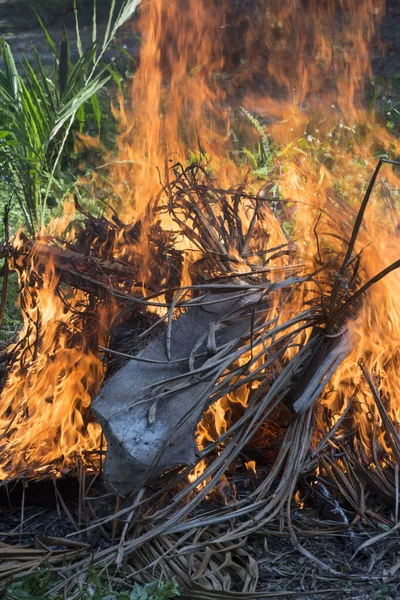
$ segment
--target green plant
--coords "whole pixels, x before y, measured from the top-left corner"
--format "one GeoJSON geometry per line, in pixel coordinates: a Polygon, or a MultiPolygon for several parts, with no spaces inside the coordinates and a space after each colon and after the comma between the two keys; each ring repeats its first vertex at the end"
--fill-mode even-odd
{"type": "Polygon", "coordinates": [[[51,589],[51,574],[49,570],[39,570],[20,580],[10,584],[3,590],[0,589],[0,593],[5,594],[5,598],[11,598],[17,600],[22,600],[27,599],[31,600],[42,599],[47,592],[51,589]]]}
{"type": "Polygon", "coordinates": [[[92,43],[85,52],[82,46],[78,16],[75,2],[76,32],[79,60],[72,66],[70,55],[70,44],[66,31],[64,31],[60,52],[38,15],[39,21],[53,57],[53,64],[50,74],[45,68],[35,48],[33,48],[35,60],[33,65],[24,57],[22,74],[18,71],[10,46],[4,39],[0,39],[0,49],[5,69],[0,72],[0,191],[16,198],[22,211],[26,225],[33,236],[46,222],[51,204],[62,194],[64,183],[62,175],[63,163],[73,139],[74,130],[82,131],[85,123],[86,107],[90,106],[99,130],[101,126],[101,112],[98,93],[112,78],[120,86],[119,76],[110,64],[104,63],[104,57],[119,28],[131,18],[141,0],[126,0],[115,17],[116,0],[112,0],[106,30],[102,40],[98,41],[96,0],[93,0],[92,43]]]}
{"type": "Polygon", "coordinates": [[[241,109],[244,114],[257,131],[260,137],[260,140],[255,151],[253,151],[245,147],[243,148],[243,152],[250,161],[253,167],[253,173],[261,179],[266,179],[273,165],[273,159],[274,155],[270,139],[266,132],[264,127],[256,116],[252,114],[243,107],[241,109]]]}
{"type": "Polygon", "coordinates": [[[136,583],[133,590],[130,595],[129,600],[167,600],[177,598],[180,594],[178,586],[173,583],[168,583],[155,582],[142,586],[136,583]]]}
{"type": "Polygon", "coordinates": [[[88,568],[87,583],[82,593],[82,600],[168,600],[176,598],[180,595],[179,588],[175,583],[169,582],[165,583],[157,581],[142,585],[135,583],[133,587],[129,584],[121,585],[117,588],[113,589],[108,580],[105,584],[94,566],[92,565],[88,568]]]}
{"type": "MultiPolygon", "coordinates": [[[[142,586],[136,583],[132,586],[129,582],[119,580],[115,583],[111,583],[109,577],[103,578],[92,564],[88,569],[84,583],[80,584],[80,591],[79,596],[73,595],[80,600],[171,600],[180,596],[179,588],[176,584],[171,582],[165,583],[156,581],[142,586]]],[[[5,588],[0,590],[0,597],[9,600],[41,600],[45,597],[50,597],[54,600],[61,600],[65,597],[62,587],[62,580],[56,579],[49,569],[41,569],[22,578],[10,584],[5,588]]]]}

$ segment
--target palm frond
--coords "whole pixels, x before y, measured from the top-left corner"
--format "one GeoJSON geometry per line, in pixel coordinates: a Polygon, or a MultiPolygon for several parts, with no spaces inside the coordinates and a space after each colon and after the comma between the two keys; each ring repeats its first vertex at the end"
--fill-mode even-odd
{"type": "Polygon", "coordinates": [[[116,1],[111,1],[108,23],[103,41],[97,42],[97,6],[94,0],[92,42],[88,49],[83,48],[77,11],[74,2],[77,43],[79,58],[75,65],[71,66],[69,38],[64,30],[60,53],[39,15],[35,12],[53,58],[53,80],[48,76],[37,51],[33,47],[34,59],[32,64],[24,55],[22,64],[23,75],[18,71],[10,45],[4,39],[0,39],[0,49],[4,64],[4,71],[0,70],[0,117],[4,134],[1,152],[3,159],[0,166],[3,176],[3,185],[9,185],[17,196],[29,230],[33,233],[42,227],[48,215],[47,204],[51,189],[57,187],[56,180],[60,172],[61,159],[75,128],[82,131],[84,125],[86,104],[91,104],[98,130],[101,126],[101,112],[97,94],[115,75],[109,65],[104,63],[104,56],[119,28],[133,15],[141,0],[126,0],[118,15],[114,17],[116,1]]]}

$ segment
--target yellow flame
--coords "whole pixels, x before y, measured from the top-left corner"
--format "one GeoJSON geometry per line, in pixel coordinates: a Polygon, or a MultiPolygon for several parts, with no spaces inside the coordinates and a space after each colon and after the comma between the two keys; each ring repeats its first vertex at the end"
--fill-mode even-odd
{"type": "MultiPolygon", "coordinates": [[[[247,170],[233,154],[234,144],[231,129],[233,110],[239,103],[268,119],[266,130],[279,148],[272,175],[286,204],[287,219],[294,223],[298,257],[307,273],[317,267],[319,254],[326,258],[343,249],[343,239],[348,241],[356,212],[379,153],[399,154],[400,144],[364,107],[364,82],[371,74],[369,50],[384,9],[384,0],[340,0],[333,2],[259,0],[253,14],[243,15],[237,24],[223,1],[211,10],[206,0],[154,0],[143,6],[139,26],[143,39],[139,68],[134,77],[129,103],[120,102],[112,109],[119,121],[118,158],[109,169],[113,205],[122,219],[133,224],[143,216],[141,241],[133,247],[122,230],[110,252],[139,267],[143,283],[154,277],[154,262],[146,240],[154,215],[146,211],[160,190],[159,178],[176,160],[189,161],[201,146],[213,175],[222,187],[242,181],[247,170]],[[241,36],[232,40],[229,36],[236,26],[241,36]],[[238,48],[242,53],[240,62],[234,58],[238,48]],[[225,68],[235,68],[234,78],[225,68]]],[[[102,383],[103,371],[96,344],[102,343],[116,306],[103,312],[99,307],[96,324],[84,321],[89,299],[76,291],[66,307],[56,290],[58,281],[54,264],[37,260],[40,242],[30,256],[30,266],[19,264],[25,322],[1,401],[0,427],[2,478],[29,469],[36,471],[55,460],[60,470],[99,447],[100,429],[87,415],[90,402],[102,383]],[[40,264],[38,280],[29,280],[40,264]]],[[[376,378],[393,420],[399,421],[400,277],[396,271],[370,290],[353,322],[348,323],[352,350],[337,372],[323,401],[335,422],[361,379],[356,365],[360,357],[376,378]]],[[[355,250],[362,253],[361,285],[398,257],[398,216],[391,189],[399,183],[394,170],[388,167],[384,172],[384,180],[371,200],[355,250]]],[[[200,449],[224,433],[238,405],[245,406],[251,390],[244,387],[210,407],[197,431],[200,449]]],[[[380,422],[368,387],[361,385],[356,421],[368,450],[371,424],[380,422]]],[[[302,309],[317,290],[310,281],[286,308],[285,317],[302,309]]],[[[187,252],[181,283],[190,284],[190,263],[195,251],[183,236],[176,243],[187,252]]],[[[270,209],[271,247],[286,240],[270,209]]],[[[72,213],[63,221],[52,223],[49,232],[55,235],[72,219],[72,213]]],[[[237,255],[238,272],[247,267],[237,255]]],[[[15,246],[20,248],[23,242],[17,236],[15,246]]],[[[244,206],[240,218],[248,218],[244,206]]],[[[196,468],[195,478],[204,466],[196,468]]]]}

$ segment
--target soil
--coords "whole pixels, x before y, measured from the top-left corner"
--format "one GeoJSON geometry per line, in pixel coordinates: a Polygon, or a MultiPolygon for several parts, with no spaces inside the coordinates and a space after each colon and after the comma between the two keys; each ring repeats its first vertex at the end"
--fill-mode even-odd
{"type": "MultiPolygon", "coordinates": [[[[309,507],[293,512],[292,519],[302,550],[295,547],[288,535],[287,530],[280,531],[278,523],[250,537],[245,549],[258,564],[259,574],[258,590],[269,594],[287,592],[287,598],[302,600],[328,599],[333,600],[391,600],[400,598],[400,570],[390,574],[400,560],[400,540],[398,532],[363,550],[355,552],[364,541],[378,533],[366,524],[355,524],[350,530],[319,521],[318,511],[309,507]],[[321,536],[321,528],[326,530],[321,536]]],[[[0,542],[22,547],[35,546],[36,536],[50,536],[64,539],[73,534],[73,539],[88,544],[94,553],[109,546],[112,532],[110,524],[102,528],[95,528],[81,534],[76,534],[76,526],[80,519],[80,529],[93,523],[94,513],[97,517],[113,514],[116,504],[116,498],[109,494],[105,496],[102,487],[96,484],[91,490],[91,510],[78,508],[79,488],[76,478],[57,481],[59,498],[57,502],[53,481],[43,481],[25,486],[24,497],[21,492],[22,488],[20,484],[6,492],[4,488],[0,488],[0,542]]],[[[132,566],[135,567],[135,555],[131,555],[132,566]]]]}
{"type": "Polygon", "coordinates": [[[400,577],[389,577],[389,571],[399,559],[400,544],[398,539],[384,542],[354,556],[354,548],[348,544],[348,534],[326,534],[322,536],[306,537],[297,539],[303,548],[315,558],[310,560],[293,547],[291,540],[277,532],[274,536],[269,532],[260,540],[250,542],[250,546],[256,547],[260,572],[260,588],[264,591],[291,591],[299,594],[298,599],[312,600],[318,598],[347,599],[351,600],[400,599],[400,577]],[[313,597],[312,592],[320,592],[325,589],[332,591],[313,597]],[[322,561],[327,568],[320,567],[317,561],[322,561]],[[333,569],[337,574],[328,571],[333,569]]]}
{"type": "MultiPolygon", "coordinates": [[[[53,58],[34,11],[38,13],[53,40],[59,46],[62,36],[63,29],[66,28],[71,42],[71,58],[75,59],[79,56],[74,42],[76,38],[75,27],[75,19],[72,0],[0,0],[0,36],[4,36],[11,45],[17,64],[25,54],[30,61],[33,57],[31,46],[35,46],[44,64],[52,64],[53,58]]],[[[80,0],[77,1],[82,44],[85,49],[92,43],[92,1],[80,0]]],[[[97,0],[97,18],[98,34],[100,39],[105,29],[109,14],[110,0],[97,0]]],[[[115,14],[116,14],[123,0],[117,0],[115,14]]]]}

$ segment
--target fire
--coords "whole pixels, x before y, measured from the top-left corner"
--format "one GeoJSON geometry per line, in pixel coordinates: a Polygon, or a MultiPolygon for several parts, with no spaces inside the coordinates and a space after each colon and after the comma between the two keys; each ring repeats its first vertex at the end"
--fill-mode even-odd
{"type": "MultiPolygon", "coordinates": [[[[121,129],[118,144],[118,160],[111,166],[107,179],[112,182],[112,204],[122,221],[133,224],[142,219],[142,240],[134,247],[127,243],[122,232],[110,253],[140,267],[143,296],[155,270],[146,240],[146,229],[154,222],[150,203],[160,194],[160,180],[175,161],[187,162],[200,154],[221,187],[245,181],[258,190],[236,149],[233,124],[240,106],[265,118],[265,133],[278,148],[267,178],[278,186],[281,214],[275,215],[268,197],[264,200],[270,224],[272,248],[288,241],[281,231],[279,218],[292,222],[297,251],[296,261],[304,265],[304,272],[314,271],[319,261],[344,251],[344,241],[349,239],[355,215],[378,154],[399,155],[400,145],[364,106],[364,83],[371,74],[369,49],[384,11],[384,0],[309,0],[306,5],[298,0],[259,0],[253,12],[235,17],[228,2],[214,3],[208,0],[155,0],[144,4],[138,26],[144,41],[129,101],[112,107],[121,129]]],[[[20,272],[25,326],[1,399],[2,478],[29,470],[37,472],[50,463],[59,471],[73,463],[77,456],[90,465],[90,455],[99,449],[100,429],[87,415],[91,400],[98,390],[104,375],[97,345],[106,345],[107,330],[117,308],[96,311],[97,323],[86,319],[89,298],[81,292],[69,300],[68,310],[55,289],[58,282],[53,263],[42,263],[42,280],[31,282],[26,265],[15,265],[20,272]]],[[[352,351],[334,376],[321,404],[328,409],[332,425],[347,405],[361,377],[357,361],[363,359],[369,372],[374,374],[395,423],[400,419],[400,406],[397,400],[400,383],[400,276],[396,271],[370,290],[355,319],[348,323],[352,351]]],[[[358,275],[363,283],[398,258],[398,218],[392,188],[400,183],[394,170],[386,166],[379,186],[368,207],[354,253],[362,252],[363,269],[358,275]]],[[[236,405],[246,406],[251,391],[245,387],[210,407],[197,431],[200,450],[226,431],[236,405]]],[[[361,383],[360,401],[354,414],[368,450],[371,421],[380,422],[369,387],[361,383]]],[[[175,244],[187,254],[179,283],[190,286],[190,268],[197,251],[184,235],[177,235],[175,244]]],[[[312,282],[287,305],[285,318],[319,292],[312,282]]],[[[232,247],[229,252],[237,262],[237,274],[247,270],[232,247]]],[[[177,226],[165,216],[164,226],[177,234],[177,226]]],[[[160,282],[167,287],[170,275],[166,267],[160,282]]],[[[29,258],[34,261],[40,248],[40,240],[29,258]]],[[[252,126],[242,118],[243,135],[252,126]]],[[[205,467],[200,465],[191,477],[197,478],[205,467]]],[[[246,468],[256,470],[255,461],[249,461],[246,468]]],[[[346,290],[339,284],[340,296],[346,298],[346,290]]]]}
{"type": "MultiPolygon", "coordinates": [[[[29,283],[30,272],[26,265],[15,265],[19,271],[22,290],[21,301],[24,318],[24,327],[15,348],[16,353],[2,395],[0,429],[2,433],[2,454],[1,475],[3,479],[18,473],[40,473],[41,469],[52,465],[58,474],[78,460],[84,461],[89,467],[98,461],[90,453],[98,453],[101,432],[99,426],[87,417],[92,397],[98,390],[103,378],[103,368],[97,352],[96,335],[94,343],[89,340],[98,325],[90,321],[86,314],[88,300],[83,293],[77,293],[71,300],[73,310],[67,309],[62,298],[54,292],[58,281],[53,262],[43,265],[42,279],[29,283]]],[[[29,259],[37,265],[36,259],[42,243],[38,241],[29,259]]]]}
{"type": "MultiPolygon", "coordinates": [[[[380,2],[346,0],[340,3],[312,3],[306,13],[296,1],[278,11],[276,17],[283,27],[277,44],[274,38],[273,25],[266,19],[267,41],[270,45],[269,73],[291,98],[285,105],[267,98],[263,108],[265,115],[273,115],[275,120],[271,127],[272,135],[283,147],[279,161],[281,169],[279,184],[282,197],[294,201],[295,231],[303,235],[298,240],[298,253],[311,271],[316,266],[315,257],[343,250],[342,238],[349,239],[356,212],[376,162],[377,152],[399,154],[399,144],[364,108],[364,82],[371,73],[369,46],[385,6],[380,2]],[[289,65],[284,61],[291,55],[288,44],[295,47],[298,60],[289,65]],[[336,28],[335,13],[340,7],[345,27],[336,28]]],[[[396,400],[399,381],[399,367],[398,304],[400,280],[398,272],[394,272],[370,290],[357,318],[348,324],[351,340],[352,352],[336,373],[323,403],[333,416],[345,408],[361,376],[354,367],[362,357],[366,362],[367,370],[378,378],[381,393],[389,402],[391,418],[397,423],[399,416],[396,400]]],[[[389,167],[384,172],[383,179],[367,209],[363,227],[356,244],[355,253],[362,252],[363,272],[359,274],[362,283],[367,281],[398,258],[398,222],[391,186],[398,186],[397,174],[389,167]]],[[[354,414],[368,452],[370,444],[371,421],[380,423],[369,386],[363,385],[359,396],[364,398],[354,414]]],[[[262,105],[262,99],[252,96],[250,106],[262,105]]],[[[295,299],[302,304],[305,297],[295,299]]]]}
{"type": "Polygon", "coordinates": [[[256,466],[256,462],[253,460],[251,460],[247,462],[245,466],[246,466],[247,470],[252,471],[256,474],[257,473],[256,466]]]}
{"type": "Polygon", "coordinates": [[[166,161],[186,160],[190,152],[195,153],[199,151],[199,139],[205,153],[222,162],[225,157],[230,166],[224,146],[229,134],[229,121],[226,110],[222,105],[225,95],[214,79],[224,66],[220,48],[221,15],[214,16],[206,2],[193,0],[184,3],[156,0],[144,6],[138,28],[144,40],[140,57],[140,64],[134,78],[131,94],[130,106],[121,105],[115,113],[125,127],[119,141],[119,161],[112,173],[112,180],[120,183],[115,190],[121,201],[118,205],[122,217],[134,220],[143,213],[151,197],[159,193],[159,171],[164,172],[166,161]],[[215,127],[218,120],[223,123],[222,128],[215,127]]]}

